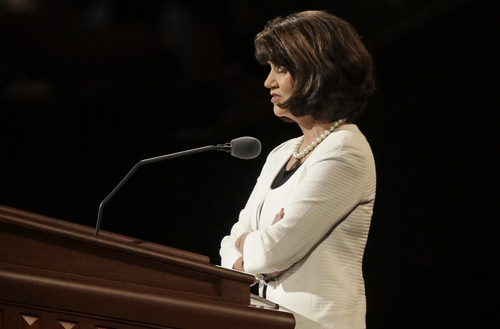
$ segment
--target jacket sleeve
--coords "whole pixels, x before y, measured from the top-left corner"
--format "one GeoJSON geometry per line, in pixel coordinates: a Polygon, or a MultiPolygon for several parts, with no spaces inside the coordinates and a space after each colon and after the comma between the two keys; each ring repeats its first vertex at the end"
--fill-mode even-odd
{"type": "Polygon", "coordinates": [[[367,168],[371,152],[367,152],[365,146],[359,141],[355,141],[350,138],[345,138],[346,134],[336,134],[334,143],[327,145],[319,152],[314,154],[304,163],[306,172],[300,181],[294,187],[286,204],[278,206],[285,208],[285,217],[276,224],[251,233],[247,236],[243,251],[246,272],[253,273],[267,273],[287,269],[302,258],[333,229],[360,203],[364,196],[367,182],[367,168]]]}
{"type": "Polygon", "coordinates": [[[243,255],[235,248],[235,243],[238,237],[245,232],[250,231],[246,228],[248,228],[248,224],[244,224],[248,222],[248,211],[245,207],[245,209],[241,210],[239,216],[239,220],[232,227],[230,234],[224,237],[221,242],[220,254],[221,258],[221,266],[231,269],[238,258],[239,258],[243,255]]]}
{"type": "Polygon", "coordinates": [[[264,196],[265,191],[270,189],[267,176],[273,169],[268,169],[276,167],[273,163],[273,157],[287,142],[281,144],[271,151],[267,157],[260,174],[244,208],[240,211],[238,220],[232,227],[230,234],[224,237],[221,242],[221,247],[219,252],[221,257],[221,266],[228,268],[232,268],[236,260],[243,255],[235,248],[235,243],[239,236],[244,233],[256,230],[258,217],[257,216],[257,210],[264,196]]]}

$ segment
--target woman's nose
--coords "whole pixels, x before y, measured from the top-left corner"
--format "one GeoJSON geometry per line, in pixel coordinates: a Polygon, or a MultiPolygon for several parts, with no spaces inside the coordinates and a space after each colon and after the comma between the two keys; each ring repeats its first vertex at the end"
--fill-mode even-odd
{"type": "Polygon", "coordinates": [[[269,89],[271,89],[277,87],[277,83],[271,71],[268,76],[265,80],[264,82],[264,86],[269,89]]]}

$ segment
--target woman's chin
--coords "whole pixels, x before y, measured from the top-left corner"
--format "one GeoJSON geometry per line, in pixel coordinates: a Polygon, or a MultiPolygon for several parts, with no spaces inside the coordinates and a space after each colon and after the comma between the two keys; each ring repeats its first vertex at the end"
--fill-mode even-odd
{"type": "Polygon", "coordinates": [[[293,120],[289,118],[290,114],[290,112],[286,109],[284,109],[275,104],[274,107],[274,114],[281,119],[286,122],[293,122],[293,120]]]}
{"type": "Polygon", "coordinates": [[[294,123],[295,121],[290,116],[292,115],[286,110],[279,108],[277,110],[275,106],[274,114],[283,121],[289,123],[294,123]]]}
{"type": "Polygon", "coordinates": [[[290,118],[286,116],[279,116],[279,118],[283,121],[287,123],[295,123],[295,121],[290,118]]]}

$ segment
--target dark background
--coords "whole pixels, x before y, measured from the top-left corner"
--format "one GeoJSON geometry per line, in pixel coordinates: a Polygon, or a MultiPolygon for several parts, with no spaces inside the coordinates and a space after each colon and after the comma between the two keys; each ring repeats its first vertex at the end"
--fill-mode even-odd
{"type": "Polygon", "coordinates": [[[274,118],[268,92],[262,85],[268,68],[259,66],[253,57],[253,36],[273,17],[305,9],[326,9],[350,21],[357,29],[374,59],[378,90],[358,124],[372,145],[377,164],[378,182],[377,201],[365,257],[365,275],[368,303],[367,328],[481,328],[498,322],[498,214],[499,194],[498,165],[500,69],[500,21],[491,1],[441,0],[237,1],[0,0],[0,204],[94,227],[99,204],[139,160],[188,149],[226,142],[245,135],[257,137],[263,144],[262,156],[250,161],[240,160],[220,152],[209,152],[142,166],[105,207],[101,229],[206,255],[217,265],[220,239],[227,233],[247,198],[268,152],[279,143],[300,134],[298,128],[274,118]]]}

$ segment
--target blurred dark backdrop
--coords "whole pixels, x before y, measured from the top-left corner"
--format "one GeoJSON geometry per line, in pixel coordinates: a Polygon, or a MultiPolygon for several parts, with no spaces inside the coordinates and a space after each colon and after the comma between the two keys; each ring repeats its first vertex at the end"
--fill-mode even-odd
{"type": "Polygon", "coordinates": [[[253,59],[253,38],[268,19],[304,9],[326,9],[350,21],[357,29],[374,58],[378,90],[358,124],[370,141],[377,161],[378,189],[376,206],[365,258],[365,273],[368,302],[368,328],[481,328],[492,321],[498,309],[498,222],[499,187],[498,171],[500,68],[500,23],[491,1],[443,0],[236,1],[0,0],[0,204],[94,227],[99,204],[139,160],[188,149],[225,142],[244,135],[257,137],[263,144],[262,156],[247,162],[219,152],[208,152],[141,167],[105,207],[101,229],[207,255],[215,265],[219,263],[219,241],[230,229],[251,190],[267,153],[280,142],[300,134],[297,128],[275,118],[263,82],[268,70],[253,59]]]}

